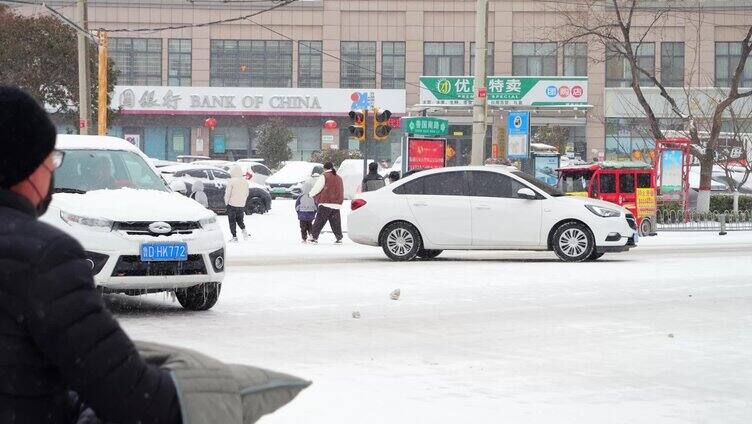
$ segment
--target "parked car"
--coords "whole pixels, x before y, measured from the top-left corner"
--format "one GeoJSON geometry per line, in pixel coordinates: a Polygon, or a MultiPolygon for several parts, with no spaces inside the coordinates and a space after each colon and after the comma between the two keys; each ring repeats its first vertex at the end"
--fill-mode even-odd
{"type": "Polygon", "coordinates": [[[250,174],[250,180],[256,183],[261,185],[265,185],[268,178],[272,175],[272,171],[268,167],[262,163],[256,161],[244,160],[240,160],[235,163],[240,166],[243,171],[244,175],[249,176],[250,174]]]}
{"type": "Polygon", "coordinates": [[[181,163],[191,163],[195,161],[202,160],[211,160],[211,158],[207,156],[195,155],[178,155],[177,157],[177,161],[181,163]]]}
{"type": "Polygon", "coordinates": [[[148,161],[156,168],[161,168],[166,166],[170,166],[180,164],[179,162],[169,161],[159,159],[149,158],[148,161]]]}
{"type": "Polygon", "coordinates": [[[225,242],[215,214],[194,201],[171,191],[164,181],[147,162],[147,157],[131,144],[119,138],[99,136],[58,135],[57,148],[66,153],[64,164],[55,171],[55,188],[52,203],[42,220],[72,235],[83,244],[96,284],[105,292],[117,292],[135,295],[154,292],[173,291],[182,306],[192,310],[207,310],[216,303],[224,276],[225,242]]]}
{"type": "MultiPolygon", "coordinates": [[[[209,202],[209,208],[215,212],[222,214],[226,213],[226,205],[224,201],[224,194],[230,175],[227,171],[215,167],[192,164],[187,164],[161,168],[160,170],[163,176],[173,189],[187,196],[191,195],[194,180],[201,180],[204,184],[204,190],[209,202]],[[182,186],[174,183],[179,182],[182,186]]],[[[271,196],[267,188],[248,180],[250,191],[246,206],[246,214],[263,214],[271,210],[271,196]]]]}
{"type": "Polygon", "coordinates": [[[266,185],[270,190],[272,198],[281,197],[295,198],[301,194],[302,184],[313,175],[323,173],[323,165],[319,163],[315,163],[300,161],[287,161],[281,169],[269,177],[266,181],[266,185]]]}
{"type": "Polygon", "coordinates": [[[419,257],[429,259],[436,257],[444,250],[553,250],[561,260],[574,262],[599,259],[605,253],[626,251],[635,246],[638,239],[635,217],[627,210],[617,205],[594,199],[565,196],[558,190],[512,167],[460,167],[426,170],[407,177],[381,189],[362,194],[351,202],[351,212],[348,219],[348,236],[357,243],[381,247],[389,258],[396,261],[407,261],[419,257]]]}

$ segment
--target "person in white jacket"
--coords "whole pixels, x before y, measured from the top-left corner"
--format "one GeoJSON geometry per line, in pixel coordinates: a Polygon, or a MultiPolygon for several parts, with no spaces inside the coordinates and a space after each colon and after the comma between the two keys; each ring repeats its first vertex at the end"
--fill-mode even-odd
{"type": "Polygon", "coordinates": [[[237,242],[236,225],[240,227],[244,240],[249,238],[244,222],[244,213],[247,199],[249,195],[249,187],[248,183],[243,177],[241,168],[235,164],[230,170],[231,177],[227,184],[224,199],[227,206],[227,212],[229,225],[232,238],[229,242],[237,242]]]}

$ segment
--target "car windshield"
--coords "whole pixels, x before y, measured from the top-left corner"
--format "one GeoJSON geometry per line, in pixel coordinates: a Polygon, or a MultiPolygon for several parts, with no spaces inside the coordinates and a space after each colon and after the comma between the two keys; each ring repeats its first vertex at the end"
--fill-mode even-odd
{"type": "Polygon", "coordinates": [[[512,174],[523,179],[528,183],[533,186],[551,196],[556,197],[565,196],[560,190],[545,183],[537,179],[533,176],[519,171],[513,171],[512,174]]]}
{"type": "Polygon", "coordinates": [[[106,150],[66,150],[65,160],[60,168],[55,171],[55,192],[82,193],[95,190],[129,188],[151,190],[168,191],[164,182],[138,154],[126,151],[106,150]]]}
{"type": "Polygon", "coordinates": [[[564,172],[559,182],[559,189],[562,193],[569,194],[577,194],[588,193],[590,182],[594,173],[593,171],[587,170],[586,171],[570,172],[564,172]]]}

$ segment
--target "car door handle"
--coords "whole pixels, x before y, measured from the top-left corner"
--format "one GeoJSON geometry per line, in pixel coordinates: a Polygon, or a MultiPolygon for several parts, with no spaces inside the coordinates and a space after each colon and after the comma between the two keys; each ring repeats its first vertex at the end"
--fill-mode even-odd
{"type": "Polygon", "coordinates": [[[419,202],[417,203],[413,203],[413,206],[418,207],[424,207],[429,205],[427,203],[419,202]]]}
{"type": "Polygon", "coordinates": [[[475,208],[475,209],[480,210],[490,210],[491,208],[490,206],[486,205],[477,205],[475,208]]]}

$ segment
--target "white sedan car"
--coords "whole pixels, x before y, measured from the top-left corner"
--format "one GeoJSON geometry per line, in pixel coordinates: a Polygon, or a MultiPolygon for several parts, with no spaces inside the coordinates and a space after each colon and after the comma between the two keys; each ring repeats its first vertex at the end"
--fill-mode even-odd
{"type": "Polygon", "coordinates": [[[170,190],[163,179],[147,163],[147,158],[136,148],[124,140],[112,137],[59,135],[56,148],[65,152],[64,163],[55,172],[55,193],[48,212],[41,218],[46,222],[70,234],[83,245],[97,285],[105,292],[120,292],[134,295],[153,292],[174,291],[180,304],[188,310],[205,310],[211,308],[217,301],[224,276],[225,242],[215,214],[194,201],[170,190]]]}
{"type": "Polygon", "coordinates": [[[514,168],[490,166],[444,168],[416,173],[374,192],[364,193],[352,201],[352,211],[348,220],[348,236],[356,243],[382,247],[386,255],[394,261],[407,261],[419,257],[428,259],[436,257],[444,250],[553,250],[561,260],[574,262],[599,259],[604,253],[626,251],[635,246],[638,238],[635,219],[629,211],[614,204],[592,199],[564,196],[557,190],[514,168]]]}

